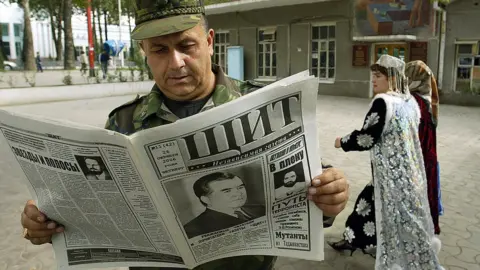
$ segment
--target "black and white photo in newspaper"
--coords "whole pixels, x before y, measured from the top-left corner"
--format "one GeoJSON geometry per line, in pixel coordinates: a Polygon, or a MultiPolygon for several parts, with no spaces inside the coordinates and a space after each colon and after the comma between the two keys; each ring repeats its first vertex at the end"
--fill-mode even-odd
{"type": "Polygon", "coordinates": [[[65,232],[57,235],[53,238],[53,246],[59,269],[123,266],[184,266],[183,261],[164,225],[159,212],[152,199],[151,194],[145,186],[128,150],[128,138],[100,129],[53,121],[35,119],[31,116],[14,115],[5,111],[0,111],[0,140],[11,148],[11,153],[3,153],[3,158],[9,156],[18,163],[18,169],[23,171],[26,177],[25,183],[40,210],[51,219],[65,226],[65,232]]]}
{"type": "Polygon", "coordinates": [[[301,137],[268,156],[271,181],[273,186],[275,201],[272,208],[273,222],[275,238],[275,247],[284,249],[301,250],[310,250],[310,223],[305,221],[309,220],[310,212],[310,206],[307,201],[306,195],[304,191],[306,187],[305,179],[311,178],[309,165],[305,145],[303,134],[301,137]]]}
{"type": "MultiPolygon", "coordinates": [[[[311,177],[321,173],[320,156],[318,149],[316,119],[317,79],[308,76],[306,72],[278,82],[231,102],[226,106],[220,106],[196,115],[177,121],[174,128],[144,130],[132,136],[132,145],[144,151],[138,154],[140,162],[146,164],[148,171],[158,184],[153,187],[162,205],[169,206],[164,208],[165,219],[186,264],[191,267],[225,257],[248,255],[267,255],[292,257],[313,260],[323,260],[323,238],[322,213],[314,204],[306,199],[306,187],[310,185],[311,177]],[[275,177],[270,170],[269,156],[286,147],[293,147],[292,152],[280,158],[292,161],[284,169],[292,169],[296,176],[289,175],[301,184],[294,186],[297,192],[277,200],[275,196],[275,177]],[[265,209],[265,218],[257,217],[253,211],[247,211],[244,207],[252,197],[251,185],[263,185],[265,209]],[[241,172],[250,166],[257,163],[261,169],[252,179],[241,172]],[[198,220],[221,215],[225,218],[211,220],[208,225],[199,225],[198,220]],[[235,210],[244,208],[240,213],[235,210]],[[226,197],[225,192],[232,194],[226,197]],[[222,201],[222,207],[217,206],[222,201]],[[255,246],[259,248],[245,248],[255,246]]],[[[284,177],[287,172],[279,169],[276,178],[284,177]]]]}
{"type": "Polygon", "coordinates": [[[181,179],[172,179],[162,183],[172,206],[183,227],[183,233],[198,261],[208,259],[212,252],[224,255],[244,249],[247,250],[272,248],[271,240],[267,228],[265,183],[264,179],[266,175],[263,169],[263,160],[260,158],[253,161],[221,168],[221,170],[215,169],[206,170],[181,179]]]}

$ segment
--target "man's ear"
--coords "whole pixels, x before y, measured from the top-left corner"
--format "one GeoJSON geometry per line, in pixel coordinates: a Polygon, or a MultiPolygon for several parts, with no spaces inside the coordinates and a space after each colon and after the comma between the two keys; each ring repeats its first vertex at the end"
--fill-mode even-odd
{"type": "Polygon", "coordinates": [[[213,48],[214,42],[215,33],[213,29],[210,29],[207,34],[207,41],[209,49],[209,52],[210,56],[213,56],[214,50],[213,48]]]}
{"type": "Polygon", "coordinates": [[[206,196],[201,196],[200,199],[200,201],[207,205],[208,205],[212,204],[210,203],[210,199],[206,196]]]}

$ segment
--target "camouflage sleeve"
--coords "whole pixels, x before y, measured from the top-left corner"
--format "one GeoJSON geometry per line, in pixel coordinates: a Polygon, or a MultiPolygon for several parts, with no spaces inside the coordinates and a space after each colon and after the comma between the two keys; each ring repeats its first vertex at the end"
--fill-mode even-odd
{"type": "Polygon", "coordinates": [[[255,91],[261,88],[266,86],[266,84],[261,83],[251,80],[247,80],[249,81],[245,81],[240,87],[240,91],[242,95],[245,95],[255,91]]]}
{"type": "Polygon", "coordinates": [[[136,130],[133,125],[133,118],[135,110],[142,101],[142,99],[138,94],[135,99],[124,104],[114,109],[109,115],[105,125],[105,129],[115,131],[127,135],[132,133],[136,130]]]}
{"type": "Polygon", "coordinates": [[[116,125],[115,119],[115,115],[111,115],[113,116],[109,116],[105,124],[104,128],[108,130],[116,131],[119,128],[116,125]]]}

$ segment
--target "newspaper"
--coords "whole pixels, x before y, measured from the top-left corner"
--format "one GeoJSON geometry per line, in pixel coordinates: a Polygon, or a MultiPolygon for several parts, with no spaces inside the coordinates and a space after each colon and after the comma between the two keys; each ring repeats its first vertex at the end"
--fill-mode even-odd
{"type": "Polygon", "coordinates": [[[59,269],[135,266],[191,268],[221,258],[245,255],[262,255],[281,256],[312,260],[323,260],[323,219],[321,211],[306,198],[306,189],[313,177],[322,173],[317,141],[316,108],[318,80],[303,72],[272,84],[227,104],[164,126],[144,130],[128,136],[100,128],[4,111],[0,111],[1,143],[7,143],[12,151],[1,155],[13,155],[26,176],[26,183],[40,210],[53,220],[65,226],[65,232],[54,236],[53,245],[59,269]]]}

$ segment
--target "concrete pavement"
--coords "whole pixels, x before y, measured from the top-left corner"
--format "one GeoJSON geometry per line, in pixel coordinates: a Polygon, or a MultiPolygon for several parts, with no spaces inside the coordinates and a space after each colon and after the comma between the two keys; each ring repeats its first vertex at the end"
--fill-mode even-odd
{"type": "MultiPolygon", "coordinates": [[[[62,70],[45,70],[44,73],[31,71],[26,72],[22,71],[14,71],[0,72],[0,89],[11,88],[30,88],[33,86],[29,83],[35,83],[35,87],[65,86],[63,80],[67,75],[71,76],[72,85],[79,85],[103,83],[115,82],[119,82],[120,69],[117,74],[113,67],[109,69],[108,74],[112,76],[117,76],[117,78],[111,80],[102,78],[103,74],[100,70],[99,73],[99,81],[95,78],[90,78],[87,76],[83,76],[79,69],[70,71],[62,70]]],[[[123,76],[128,82],[132,82],[132,74],[130,70],[121,70],[123,76]]],[[[140,81],[140,72],[136,71],[134,73],[134,81],[140,81]]]]}
{"type": "MultiPolygon", "coordinates": [[[[438,147],[441,170],[442,192],[445,214],[440,220],[442,232],[441,237],[443,244],[440,259],[445,268],[449,270],[480,270],[480,108],[471,108],[442,105],[440,109],[440,122],[438,130],[438,147]]],[[[361,99],[319,96],[317,108],[319,137],[323,160],[344,170],[351,184],[351,198],[346,210],[338,217],[333,227],[326,230],[326,239],[338,240],[344,228],[344,222],[351,211],[357,195],[371,178],[368,153],[345,153],[333,148],[334,139],[360,127],[364,116],[368,108],[368,100],[361,99]]],[[[15,187],[9,184],[13,181],[19,181],[20,175],[15,174],[6,179],[5,174],[12,171],[12,165],[0,158],[0,191],[11,203],[0,208],[0,227],[0,238],[10,243],[9,248],[0,254],[0,269],[53,269],[44,267],[52,263],[53,255],[49,246],[34,247],[20,237],[21,231],[19,220],[23,206],[29,195],[25,189],[15,187]],[[19,259],[26,268],[17,268],[19,259]]],[[[116,106],[129,100],[134,96],[123,96],[110,98],[8,107],[12,111],[32,113],[95,125],[103,126],[108,112],[116,106]]],[[[358,251],[351,257],[336,252],[326,245],[326,259],[322,262],[311,262],[282,258],[276,264],[276,270],[311,269],[373,269],[374,259],[358,251]]]]}

